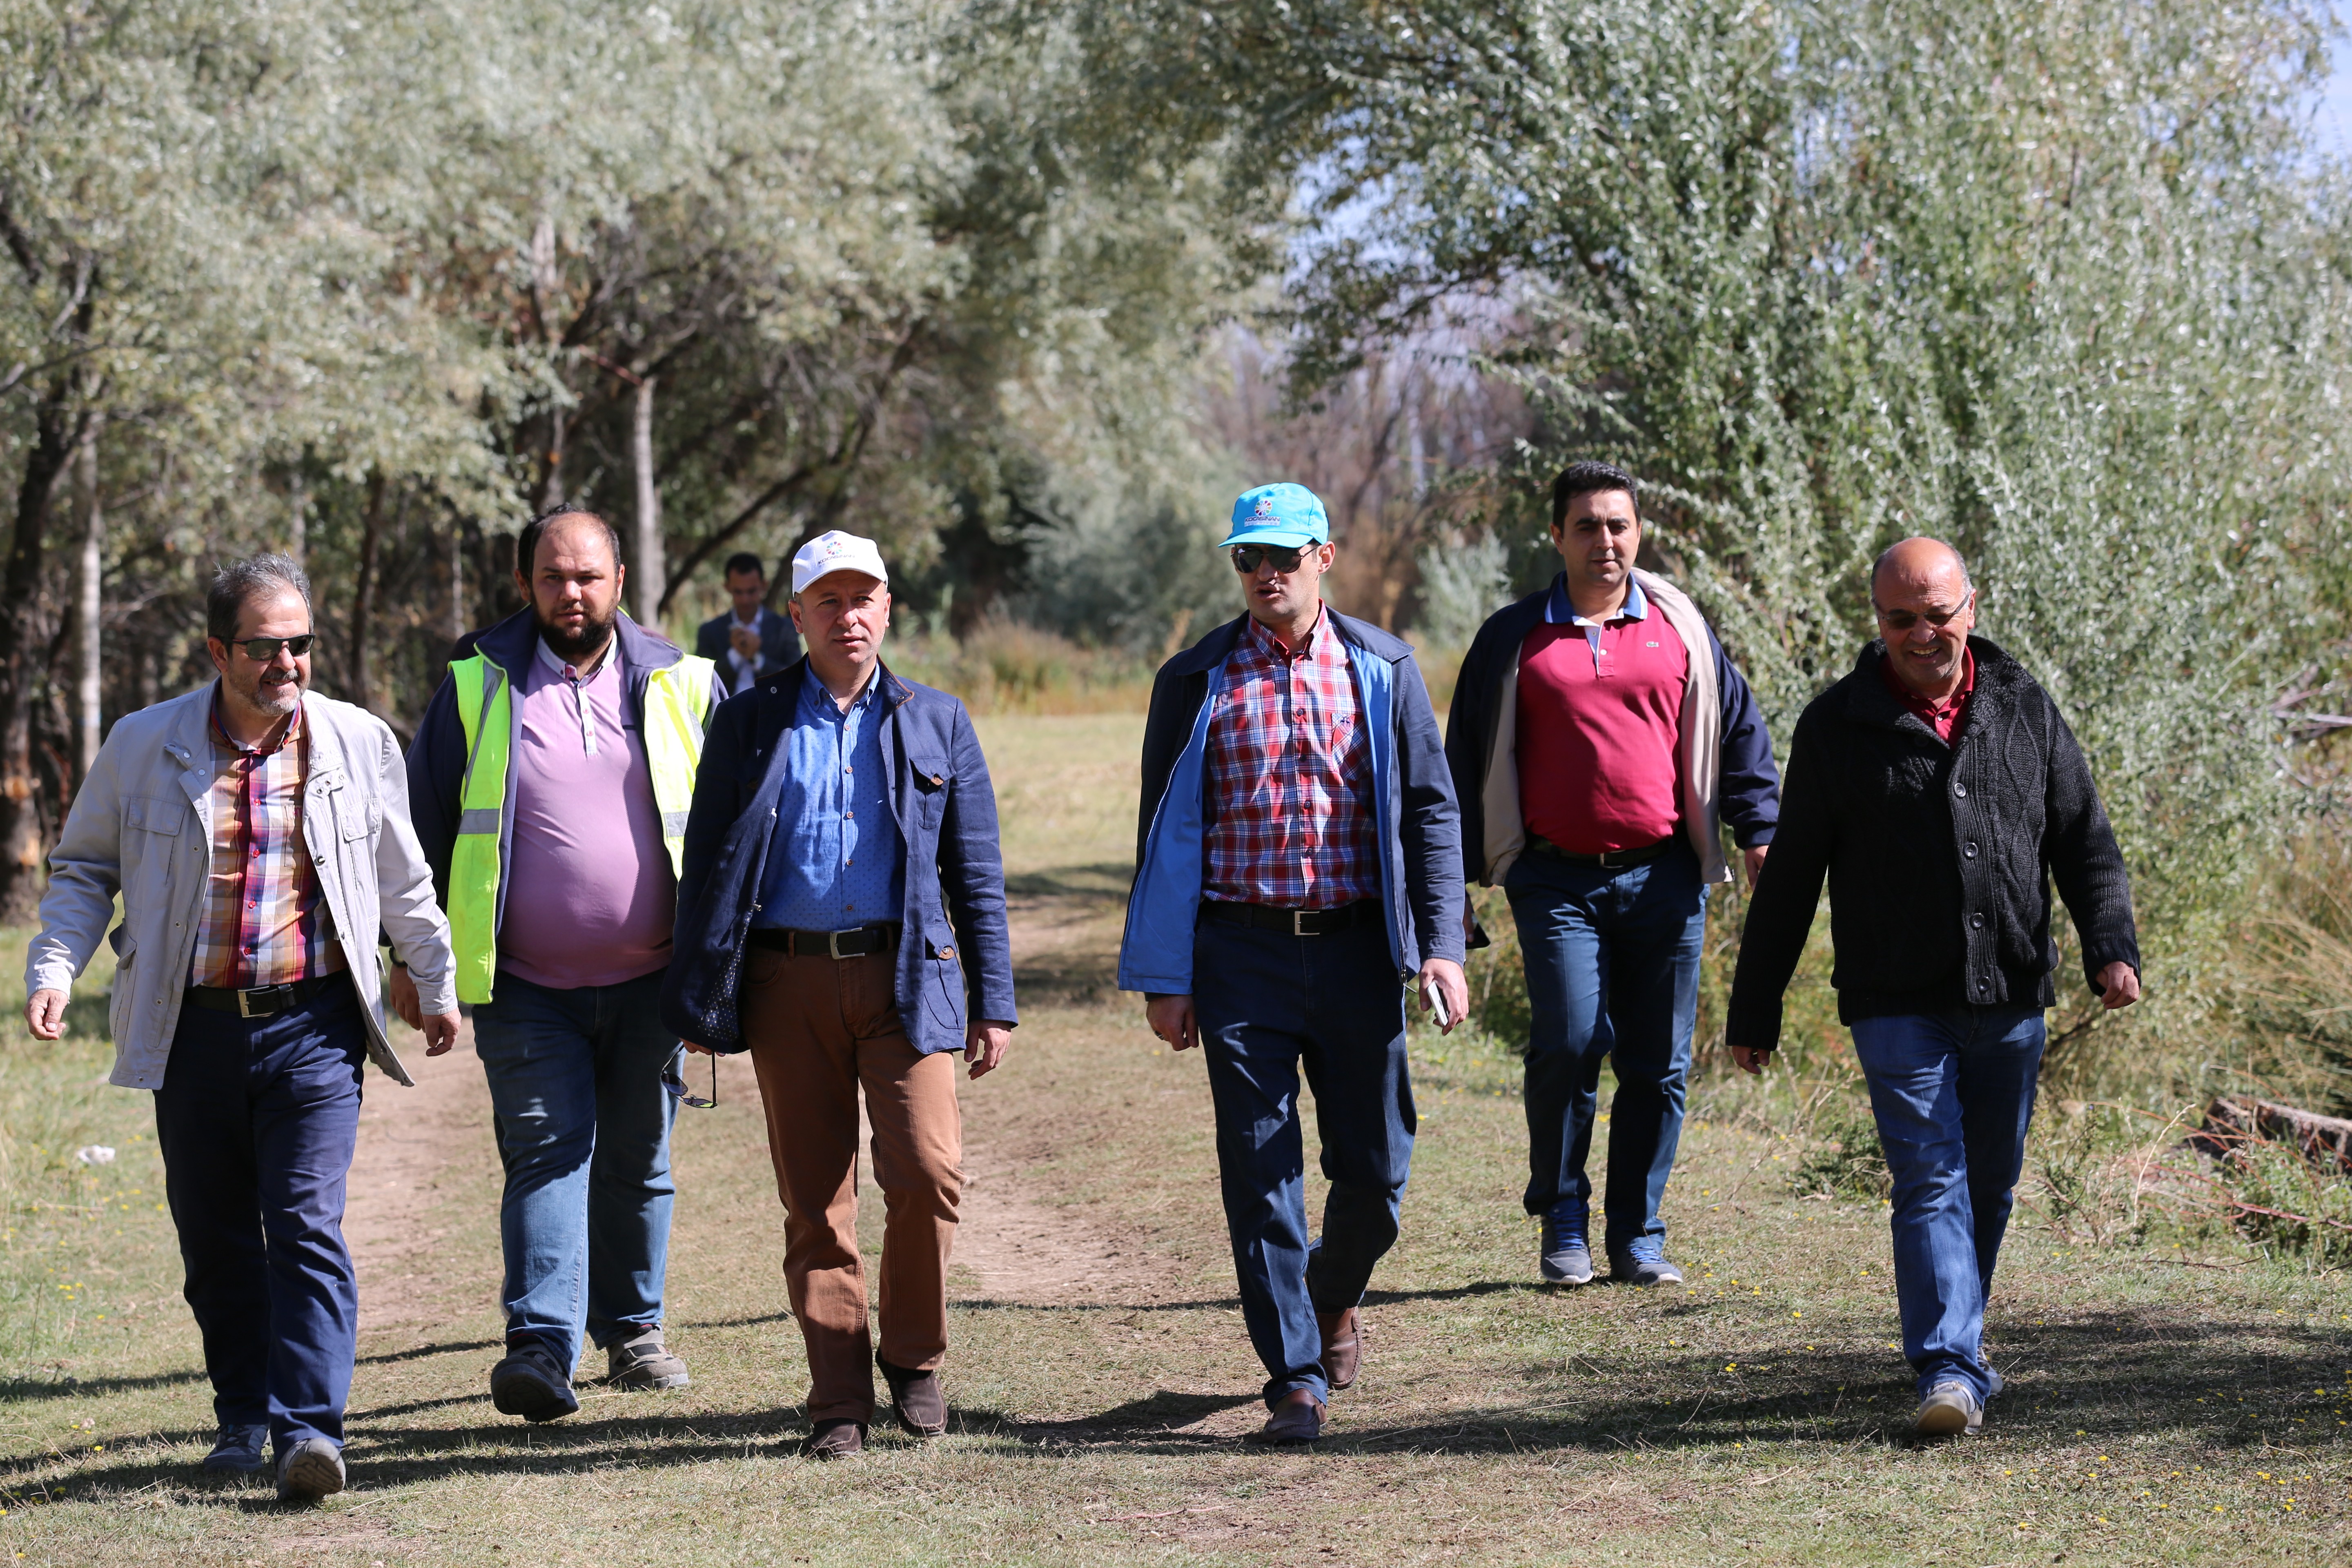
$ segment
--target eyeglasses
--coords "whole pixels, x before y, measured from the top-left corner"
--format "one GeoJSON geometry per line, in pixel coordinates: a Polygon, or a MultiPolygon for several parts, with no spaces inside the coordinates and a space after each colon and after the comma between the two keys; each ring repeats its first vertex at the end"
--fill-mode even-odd
{"type": "Polygon", "coordinates": [[[1313,547],[1288,547],[1269,545],[1246,544],[1234,547],[1232,557],[1235,569],[1242,574],[1255,574],[1264,563],[1270,560],[1277,572],[1286,574],[1297,571],[1305,556],[1313,547]]]}
{"type": "Polygon", "coordinates": [[[660,1079],[663,1089],[674,1099],[688,1108],[698,1109],[710,1109],[718,1106],[717,1055],[710,1055],[711,1086],[709,1098],[698,1097],[690,1092],[683,1078],[683,1061],[685,1050],[682,1045],[666,1065],[660,1079]]]}
{"type": "Polygon", "coordinates": [[[1975,596],[1972,587],[1958,606],[1947,611],[1916,612],[1906,609],[1889,609],[1873,605],[1879,618],[1889,628],[1897,632],[1906,632],[1915,628],[1923,619],[1931,626],[1940,631],[1968,608],[1975,596]]]}
{"type": "Polygon", "coordinates": [[[236,641],[233,646],[242,648],[247,657],[256,662],[266,663],[273,661],[280,648],[286,649],[298,658],[310,656],[317,639],[315,634],[303,634],[295,637],[279,638],[258,637],[236,641]]]}

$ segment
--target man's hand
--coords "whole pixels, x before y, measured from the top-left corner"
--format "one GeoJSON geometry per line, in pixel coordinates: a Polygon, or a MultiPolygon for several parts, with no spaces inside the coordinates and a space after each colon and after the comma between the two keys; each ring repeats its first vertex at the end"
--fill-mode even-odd
{"type": "Polygon", "coordinates": [[[1751,1076],[1759,1076],[1765,1066],[1769,1064],[1772,1052],[1751,1047],[1736,1046],[1731,1047],[1731,1055],[1736,1066],[1751,1076]]]}
{"type": "Polygon", "coordinates": [[[970,1065],[969,1078],[975,1079],[995,1069],[1001,1063],[1010,1043],[1011,1026],[992,1021],[978,1020],[968,1025],[964,1058],[970,1065]]]}
{"type": "MultiPolygon", "coordinates": [[[[418,989],[411,973],[404,966],[394,965],[389,979],[390,1003],[395,1014],[410,1027],[423,1029],[425,1026],[418,989]]],[[[428,1049],[428,1055],[440,1053],[428,1049]]]]}
{"type": "Polygon", "coordinates": [[[1465,1019],[1467,1009],[1466,982],[1462,965],[1453,960],[1432,958],[1425,961],[1420,971],[1419,982],[1423,1010],[1430,1011],[1432,995],[1443,996],[1447,1016],[1440,1034],[1449,1034],[1465,1019]]]}
{"type": "Polygon", "coordinates": [[[1198,1045],[1197,1024],[1192,997],[1189,994],[1161,996],[1148,1005],[1147,1022],[1154,1035],[1180,1052],[1198,1045]]]}
{"type": "Polygon", "coordinates": [[[30,1033],[37,1039],[51,1041],[60,1038],[64,1032],[64,1015],[68,999],[64,992],[45,988],[35,992],[28,999],[26,1016],[30,1033]]]}
{"type": "Polygon", "coordinates": [[[423,1015],[418,1025],[426,1038],[426,1057],[437,1057],[447,1053],[455,1047],[461,1017],[454,1012],[423,1015]]]}
{"type": "Polygon", "coordinates": [[[2116,961],[2105,967],[2098,976],[2104,1008],[2112,1011],[2131,1005],[2141,997],[2140,978],[2129,964],[2122,961],[2116,961]]]}
{"type": "Polygon", "coordinates": [[[1757,885],[1765,863],[1769,844],[1759,844],[1746,848],[1741,852],[1748,879],[1748,889],[1752,892],[1757,885]]]}
{"type": "Polygon", "coordinates": [[[711,1047],[693,1041],[680,1040],[679,1044],[683,1049],[690,1053],[714,1057],[717,1053],[711,1047]]]}

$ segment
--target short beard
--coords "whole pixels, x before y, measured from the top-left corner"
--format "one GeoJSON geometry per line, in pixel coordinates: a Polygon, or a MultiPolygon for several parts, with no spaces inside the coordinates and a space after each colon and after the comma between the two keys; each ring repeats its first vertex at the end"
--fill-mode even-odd
{"type": "Polygon", "coordinates": [[[575,637],[541,619],[534,605],[533,616],[539,633],[551,653],[568,665],[576,666],[594,657],[603,650],[613,637],[617,612],[617,604],[614,614],[600,622],[591,616],[575,637]]]}

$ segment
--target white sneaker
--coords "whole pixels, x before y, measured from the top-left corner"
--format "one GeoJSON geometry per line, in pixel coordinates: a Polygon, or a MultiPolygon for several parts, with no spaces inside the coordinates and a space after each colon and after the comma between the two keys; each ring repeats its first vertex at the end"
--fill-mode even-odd
{"type": "Polygon", "coordinates": [[[1958,1379],[1936,1383],[1920,1404],[1916,1420],[1916,1432],[1923,1436],[1946,1436],[1978,1431],[1982,1422],[1982,1405],[1971,1388],[1958,1379]]]}
{"type": "Polygon", "coordinates": [[[345,1471],[340,1449],[328,1439],[314,1437],[297,1444],[281,1457],[278,1468],[278,1496],[280,1500],[312,1501],[345,1489],[345,1471]]]}

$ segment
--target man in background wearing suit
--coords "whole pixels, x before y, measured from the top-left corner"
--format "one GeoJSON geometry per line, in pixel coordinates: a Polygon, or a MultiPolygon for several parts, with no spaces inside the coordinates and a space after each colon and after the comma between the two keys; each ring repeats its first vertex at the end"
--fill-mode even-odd
{"type": "Polygon", "coordinates": [[[702,624],[698,634],[697,655],[713,661],[730,696],[740,691],[758,677],[777,672],[796,661],[802,654],[799,640],[789,619],[765,607],[767,582],[760,558],[749,552],[736,552],[725,563],[724,578],[733,608],[702,624]]]}

